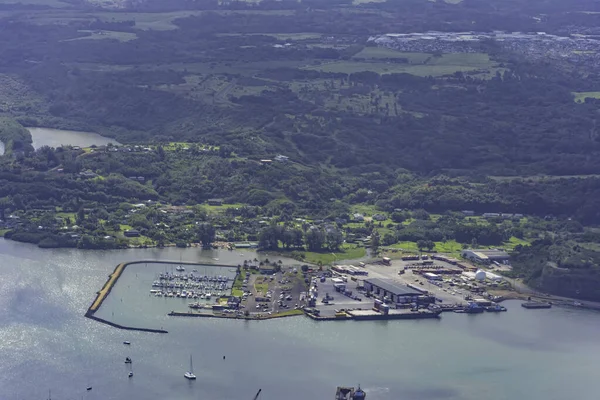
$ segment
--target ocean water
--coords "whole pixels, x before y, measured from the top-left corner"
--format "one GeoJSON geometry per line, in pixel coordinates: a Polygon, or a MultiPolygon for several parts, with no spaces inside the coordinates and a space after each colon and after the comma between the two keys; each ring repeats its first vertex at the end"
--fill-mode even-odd
{"type": "Polygon", "coordinates": [[[236,265],[257,255],[249,252],[203,251],[196,249],[148,249],[113,251],[83,251],[72,249],[43,250],[33,246],[0,239],[0,400],[47,399],[51,389],[53,399],[200,399],[223,400],[252,399],[258,389],[262,389],[260,400],[332,399],[337,385],[362,385],[370,400],[386,399],[429,400],[445,399],[530,400],[596,400],[600,391],[597,366],[600,353],[600,313],[576,309],[524,310],[517,301],[505,303],[509,310],[505,313],[476,315],[444,314],[440,320],[360,322],[315,322],[303,317],[258,322],[197,318],[167,317],[165,311],[178,306],[147,296],[155,272],[140,266],[128,269],[98,313],[102,317],[131,325],[167,329],[169,334],[155,334],[120,330],[85,318],[84,313],[116,264],[128,260],[175,260],[215,262],[236,265]],[[194,358],[194,371],[199,378],[192,383],[182,377],[189,365],[190,353],[194,358]],[[127,378],[129,367],[123,361],[127,355],[133,359],[134,378],[127,378]],[[131,346],[122,345],[123,340],[131,340],[131,346]]]}

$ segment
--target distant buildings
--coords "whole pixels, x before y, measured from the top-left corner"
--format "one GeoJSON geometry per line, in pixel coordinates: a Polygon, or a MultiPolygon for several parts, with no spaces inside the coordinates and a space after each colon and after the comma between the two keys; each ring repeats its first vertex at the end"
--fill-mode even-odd
{"type": "Polygon", "coordinates": [[[285,163],[289,161],[289,157],[282,155],[278,155],[273,159],[278,162],[285,163]]]}

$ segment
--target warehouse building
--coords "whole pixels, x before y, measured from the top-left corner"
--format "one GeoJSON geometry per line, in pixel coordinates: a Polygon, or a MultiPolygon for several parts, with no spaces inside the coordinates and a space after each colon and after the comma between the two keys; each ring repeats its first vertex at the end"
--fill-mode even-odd
{"type": "Polygon", "coordinates": [[[367,292],[373,295],[382,297],[383,298],[388,298],[391,303],[417,303],[419,297],[424,295],[424,292],[412,288],[389,279],[368,279],[364,281],[364,287],[367,292]]]}
{"type": "Polygon", "coordinates": [[[508,263],[510,257],[508,253],[502,250],[494,249],[468,249],[461,253],[462,257],[477,263],[485,264],[489,264],[493,262],[504,263],[504,264],[508,263]]]}

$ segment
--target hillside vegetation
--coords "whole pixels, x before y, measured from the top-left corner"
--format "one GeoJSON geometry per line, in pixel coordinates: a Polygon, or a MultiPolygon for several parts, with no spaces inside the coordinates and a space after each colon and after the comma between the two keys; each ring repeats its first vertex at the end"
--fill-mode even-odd
{"type": "MultiPolygon", "coordinates": [[[[0,198],[2,207],[32,219],[24,238],[37,243],[42,235],[34,223],[46,213],[49,226],[54,212],[75,213],[82,209],[118,210],[146,201],[193,207],[215,198],[260,209],[252,218],[269,217],[284,225],[295,219],[348,219],[359,206],[386,214],[380,224],[342,225],[345,234],[368,237],[375,232],[391,246],[420,241],[454,252],[474,239],[494,239],[489,245],[525,244],[562,227],[534,228],[497,222],[480,229],[480,221],[456,222],[454,213],[465,210],[481,213],[519,213],[543,221],[578,222],[586,232],[600,224],[600,136],[597,128],[600,81],[595,46],[574,41],[582,35],[597,36],[600,15],[585,12],[595,6],[587,0],[563,0],[432,2],[421,0],[374,2],[334,0],[231,2],[172,0],[88,3],[34,0],[2,6],[0,53],[0,116],[0,140],[6,144],[7,154],[0,159],[0,198]],[[149,151],[76,150],[71,148],[31,150],[31,138],[24,126],[43,126],[96,132],[149,151]],[[459,41],[430,40],[376,41],[386,34],[473,32],[477,40],[459,41]],[[545,32],[565,38],[555,41],[543,35],[522,41],[499,40],[496,32],[545,32]],[[437,219],[395,222],[386,217],[405,210],[438,214],[437,219]],[[272,161],[279,155],[289,157],[287,162],[272,161]]],[[[560,257],[549,257],[550,264],[533,264],[518,256],[516,272],[536,284],[570,292],[569,285],[555,288],[556,276],[594,276],[594,268],[578,269],[560,257]]],[[[85,227],[92,239],[119,233],[131,222],[120,213],[109,225],[103,212],[85,227]]],[[[191,240],[192,220],[170,237],[149,226],[140,244],[191,240]]],[[[558,246],[567,248],[594,242],[581,240],[582,231],[567,231],[558,246]]],[[[259,239],[255,226],[230,237],[259,239]]],[[[268,243],[277,248],[279,238],[268,243]]]]}

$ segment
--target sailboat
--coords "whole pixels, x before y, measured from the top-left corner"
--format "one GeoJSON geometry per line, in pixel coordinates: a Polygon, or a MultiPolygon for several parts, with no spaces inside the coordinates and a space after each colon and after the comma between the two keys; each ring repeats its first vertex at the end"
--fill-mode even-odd
{"type": "Polygon", "coordinates": [[[192,355],[190,355],[190,366],[189,371],[185,372],[184,377],[189,380],[194,380],[196,379],[196,375],[193,372],[193,366],[192,355]]]}

